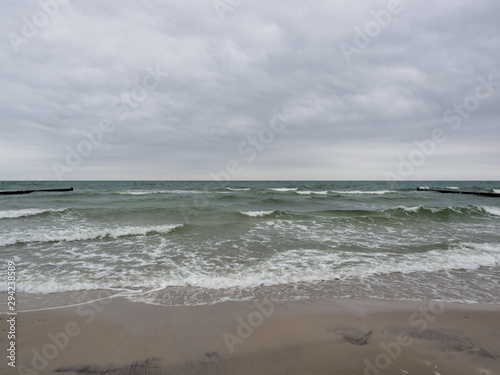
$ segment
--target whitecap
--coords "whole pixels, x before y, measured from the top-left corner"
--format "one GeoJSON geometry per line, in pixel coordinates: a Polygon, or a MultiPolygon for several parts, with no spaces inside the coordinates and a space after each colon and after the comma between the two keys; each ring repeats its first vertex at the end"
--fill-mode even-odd
{"type": "Polygon", "coordinates": [[[62,212],[66,210],[67,209],[38,209],[30,208],[30,209],[8,210],[6,210],[0,211],[0,219],[5,219],[25,217],[38,215],[41,214],[51,212],[62,212]]]}
{"type": "Polygon", "coordinates": [[[500,216],[500,208],[496,207],[491,207],[483,206],[482,209],[483,210],[487,212],[488,214],[496,216],[500,216]]]}
{"type": "Polygon", "coordinates": [[[18,243],[47,242],[58,242],[85,241],[101,239],[108,237],[115,238],[127,236],[143,236],[154,233],[159,234],[165,234],[183,226],[183,224],[173,224],[169,225],[143,226],[127,226],[112,228],[101,229],[93,228],[81,228],[46,231],[27,234],[23,232],[11,233],[0,240],[0,246],[12,245],[18,243]]]}
{"type": "Polygon", "coordinates": [[[251,217],[261,217],[268,216],[274,213],[276,211],[272,210],[270,211],[253,211],[239,212],[242,214],[251,217]]]}
{"type": "Polygon", "coordinates": [[[328,194],[328,191],[296,191],[297,194],[304,195],[309,195],[313,194],[324,195],[328,194]]]}
{"type": "Polygon", "coordinates": [[[389,190],[371,191],[363,191],[359,190],[347,191],[341,191],[333,190],[330,192],[337,194],[369,194],[380,195],[392,193],[395,193],[396,191],[389,190]]]}

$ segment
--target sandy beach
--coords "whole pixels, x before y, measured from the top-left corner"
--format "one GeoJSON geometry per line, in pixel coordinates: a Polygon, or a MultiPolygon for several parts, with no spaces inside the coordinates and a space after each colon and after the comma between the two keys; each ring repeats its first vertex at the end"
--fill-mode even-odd
{"type": "MultiPolygon", "coordinates": [[[[443,374],[469,374],[494,375],[500,373],[500,308],[496,305],[473,305],[365,300],[313,300],[278,303],[268,302],[228,302],[211,305],[191,306],[157,306],[131,302],[120,297],[59,309],[18,313],[16,317],[16,369],[6,365],[6,358],[2,359],[1,373],[13,374],[258,374],[320,375],[325,374],[443,374]]],[[[8,351],[8,315],[0,315],[1,347],[3,353],[8,351]]]]}

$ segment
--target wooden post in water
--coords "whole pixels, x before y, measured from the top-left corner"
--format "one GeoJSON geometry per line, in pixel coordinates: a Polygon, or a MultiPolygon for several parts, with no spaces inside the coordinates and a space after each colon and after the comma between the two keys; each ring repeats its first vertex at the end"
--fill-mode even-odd
{"type": "Polygon", "coordinates": [[[58,189],[51,189],[33,190],[13,191],[0,191],[0,195],[15,195],[28,194],[36,192],[67,192],[75,190],[71,187],[72,188],[58,189]]]}
{"type": "Polygon", "coordinates": [[[495,197],[500,198],[500,194],[498,193],[477,192],[463,191],[459,190],[441,189],[440,189],[439,189],[417,188],[417,191],[429,191],[442,193],[447,194],[458,194],[475,195],[489,197],[495,197]]]}

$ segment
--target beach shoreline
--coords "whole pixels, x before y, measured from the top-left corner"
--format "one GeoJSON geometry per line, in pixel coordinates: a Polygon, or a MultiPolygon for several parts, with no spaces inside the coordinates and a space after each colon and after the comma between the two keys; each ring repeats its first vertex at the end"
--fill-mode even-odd
{"type": "MultiPolygon", "coordinates": [[[[6,366],[5,357],[2,361],[7,374],[199,374],[284,374],[299,375],[346,374],[476,374],[493,375],[500,372],[500,305],[371,300],[321,299],[280,302],[260,301],[226,302],[210,305],[188,306],[159,306],[129,301],[121,296],[59,309],[17,313],[16,368],[6,366]]],[[[8,352],[6,332],[8,316],[3,313],[0,318],[2,352],[8,352]]]]}

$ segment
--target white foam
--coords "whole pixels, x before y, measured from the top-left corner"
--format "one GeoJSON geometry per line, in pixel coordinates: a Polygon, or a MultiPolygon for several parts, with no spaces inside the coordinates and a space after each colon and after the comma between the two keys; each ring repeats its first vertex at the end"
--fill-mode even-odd
{"type": "Polygon", "coordinates": [[[234,188],[226,187],[227,190],[236,191],[247,191],[251,189],[249,188],[234,188]]]}
{"type": "Polygon", "coordinates": [[[401,209],[407,212],[417,212],[424,207],[422,206],[415,206],[411,207],[399,206],[396,208],[401,209]]]}
{"type": "Polygon", "coordinates": [[[447,210],[451,210],[457,213],[474,213],[480,212],[485,212],[491,215],[500,216],[500,208],[494,207],[478,206],[456,207],[448,206],[450,207],[428,207],[420,205],[418,206],[414,206],[410,207],[404,206],[399,206],[396,208],[407,212],[411,212],[428,211],[432,213],[436,213],[441,212],[447,210]]]}
{"type": "Polygon", "coordinates": [[[424,210],[434,213],[440,212],[445,210],[448,209],[455,210],[453,211],[460,212],[458,211],[452,207],[441,207],[443,208],[435,207],[427,207],[423,206],[418,206],[409,207],[403,206],[398,206],[398,209],[401,209],[407,212],[417,212],[421,210],[426,211],[424,210]]]}
{"type": "MultiPolygon", "coordinates": [[[[168,193],[173,194],[194,194],[211,193],[215,193],[211,191],[205,190],[169,190],[168,193]]],[[[227,193],[225,192],[214,192],[216,193],[227,193]]]]}
{"type": "Polygon", "coordinates": [[[165,264],[161,267],[151,267],[152,259],[145,259],[150,253],[132,254],[121,254],[119,260],[108,259],[97,264],[85,262],[78,268],[83,270],[68,274],[65,267],[51,271],[50,275],[40,275],[27,270],[19,278],[19,291],[34,293],[46,293],[77,290],[120,288],[131,289],[140,288],[191,287],[218,290],[233,288],[254,288],[262,285],[269,286],[325,280],[352,278],[361,279],[378,275],[390,275],[394,273],[413,274],[461,269],[474,270],[481,267],[496,266],[500,264],[500,248],[498,244],[457,243],[446,249],[407,254],[384,253],[376,252],[363,254],[340,250],[328,251],[313,249],[294,249],[277,253],[266,259],[257,260],[244,264],[236,262],[228,268],[226,263],[220,265],[211,258],[200,257],[196,252],[189,254],[182,249],[178,251],[184,255],[182,263],[175,263],[172,256],[177,253],[170,246],[167,252],[158,255],[165,264]],[[131,265],[123,269],[123,261],[131,265]],[[89,281],[89,269],[94,279],[89,281]]]}
{"type": "Polygon", "coordinates": [[[380,195],[392,193],[395,193],[396,191],[389,190],[371,191],[363,191],[359,190],[347,191],[341,191],[333,190],[330,192],[337,194],[369,194],[380,195]]]}
{"type": "Polygon", "coordinates": [[[303,195],[309,195],[313,194],[324,195],[328,194],[328,191],[296,191],[296,193],[303,195]]]}
{"type": "Polygon", "coordinates": [[[500,264],[500,255],[498,245],[465,243],[455,245],[446,250],[435,250],[424,253],[416,253],[398,256],[391,254],[356,254],[343,251],[327,253],[315,249],[303,250],[292,250],[277,254],[257,268],[248,270],[238,273],[237,277],[213,277],[199,285],[195,278],[190,281],[195,285],[201,286],[205,285],[217,289],[224,287],[254,287],[262,284],[267,285],[273,285],[302,282],[311,282],[327,279],[352,277],[361,278],[380,274],[385,275],[397,272],[405,274],[417,272],[434,272],[440,270],[465,269],[470,270],[485,266],[494,266],[500,264]]]}
{"type": "Polygon", "coordinates": [[[459,269],[474,270],[482,267],[495,266],[500,264],[500,248],[498,244],[492,244],[486,243],[482,244],[470,243],[460,243],[452,245],[446,250],[434,250],[424,253],[417,253],[407,254],[400,257],[390,257],[387,253],[388,259],[384,264],[379,264],[375,273],[381,273],[386,274],[396,272],[406,273],[421,272],[435,272],[435,271],[459,269]]]}
{"type": "Polygon", "coordinates": [[[493,192],[499,194],[500,194],[500,189],[493,189],[493,192]]]}
{"type": "Polygon", "coordinates": [[[119,194],[124,195],[146,195],[153,194],[168,193],[168,191],[122,191],[124,192],[119,192],[119,194]]]}
{"type": "Polygon", "coordinates": [[[138,190],[134,191],[128,190],[129,191],[125,191],[119,192],[119,194],[124,195],[141,195],[162,194],[192,194],[207,193],[210,191],[194,190],[138,190]]]}
{"type": "Polygon", "coordinates": [[[31,209],[10,210],[6,210],[0,211],[0,219],[18,218],[23,217],[33,216],[49,212],[61,212],[66,210],[64,209],[39,209],[29,208],[31,209]]]}
{"type": "Polygon", "coordinates": [[[167,192],[163,192],[159,191],[155,192],[149,191],[133,191],[129,192],[121,193],[121,194],[138,195],[145,195],[161,193],[169,193],[167,192]]]}
{"type": "Polygon", "coordinates": [[[45,242],[58,242],[81,241],[85,241],[97,239],[101,239],[107,237],[115,238],[127,236],[142,236],[153,233],[164,234],[172,231],[183,226],[183,224],[174,224],[172,225],[140,226],[126,226],[113,228],[101,229],[94,228],[62,229],[32,233],[18,232],[11,233],[0,240],[0,246],[6,246],[18,243],[45,242]]]}
{"type": "Polygon", "coordinates": [[[447,189],[455,190],[459,190],[459,188],[457,187],[447,187],[447,189]]]}
{"type": "Polygon", "coordinates": [[[500,216],[500,208],[496,207],[490,207],[482,206],[484,207],[480,207],[489,214],[492,215],[496,216],[500,216]]]}
{"type": "Polygon", "coordinates": [[[251,217],[261,217],[270,215],[274,213],[275,211],[273,210],[271,211],[253,211],[239,212],[242,214],[251,217]]]}
{"type": "Polygon", "coordinates": [[[279,192],[283,192],[294,191],[298,190],[298,188],[271,188],[268,190],[271,190],[279,192]]]}
{"type": "Polygon", "coordinates": [[[411,206],[413,207],[400,206],[396,207],[406,212],[430,211],[432,213],[436,213],[447,210],[449,209],[458,213],[460,213],[460,211],[453,207],[429,207],[423,206],[419,205],[421,206],[411,206]]]}

